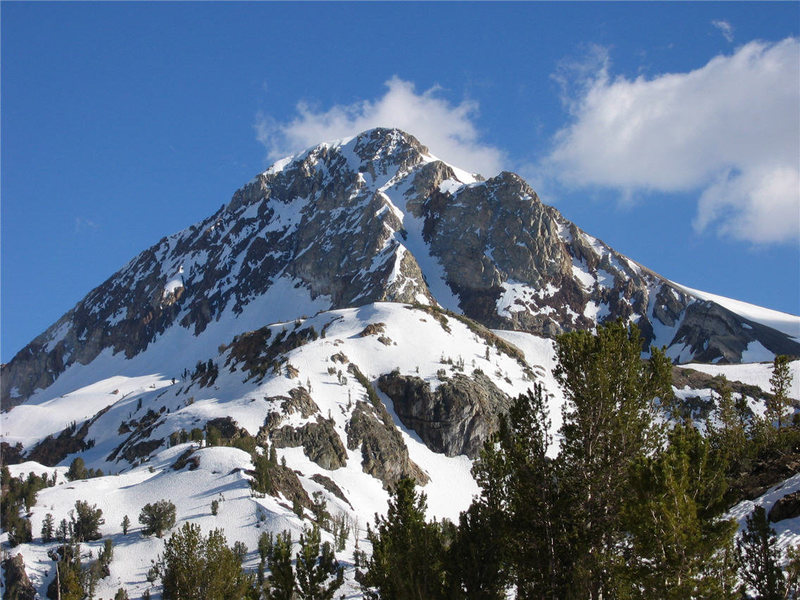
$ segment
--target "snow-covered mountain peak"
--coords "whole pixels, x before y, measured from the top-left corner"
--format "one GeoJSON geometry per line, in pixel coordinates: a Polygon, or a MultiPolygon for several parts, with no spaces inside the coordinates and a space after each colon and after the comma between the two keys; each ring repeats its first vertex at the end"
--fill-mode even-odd
{"type": "Polygon", "coordinates": [[[435,158],[415,137],[396,129],[376,128],[337,142],[321,144],[278,162],[234,193],[230,202],[205,220],[156,243],[91,292],[69,312],[22,351],[2,371],[3,406],[13,405],[51,384],[70,364],[89,364],[106,349],[132,358],[172,330],[197,337],[214,324],[225,323],[232,335],[271,321],[295,318],[315,311],[387,301],[440,305],[495,328],[515,329],[551,337],[563,331],[592,328],[610,318],[639,323],[648,344],[665,345],[675,361],[740,361],[747,357],[768,359],[776,353],[800,355],[800,343],[789,334],[734,308],[676,285],[618,253],[539,201],[534,190],[519,176],[506,171],[485,181],[435,158]],[[261,323],[253,323],[242,317],[258,313],[261,323]]]}

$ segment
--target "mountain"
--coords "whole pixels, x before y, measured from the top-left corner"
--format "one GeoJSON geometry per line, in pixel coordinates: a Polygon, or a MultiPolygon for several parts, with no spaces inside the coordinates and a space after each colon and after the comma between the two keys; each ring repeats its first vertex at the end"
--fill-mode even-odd
{"type": "MultiPolygon", "coordinates": [[[[479,490],[470,470],[474,459],[514,397],[539,382],[547,395],[554,431],[560,426],[563,397],[554,378],[554,334],[619,318],[638,322],[650,343],[666,345],[676,362],[707,360],[674,368],[674,391],[686,410],[699,419],[713,409],[717,375],[725,373],[754,414],[764,411],[771,364],[735,364],[785,353],[800,355],[797,338],[800,319],[678,286],[621,255],[545,206],[523,180],[510,172],[485,180],[439,161],[412,136],[396,130],[376,129],[284,159],[237,191],[230,202],[201,223],[159,241],[94,290],[2,368],[2,454],[14,477],[44,473],[57,484],[41,490],[27,515],[35,538],[9,550],[20,554],[31,584],[43,597],[55,574],[48,552],[55,547],[37,536],[48,513],[59,523],[80,499],[98,505],[105,519],[99,533],[114,540],[114,559],[94,595],[111,598],[120,586],[137,599],[152,587],[147,575],[164,541],[143,535],[138,525],[123,533],[123,516],[135,523],[143,505],[167,498],[175,503],[178,524],[189,521],[246,544],[245,566],[254,571],[259,561],[257,546],[260,533],[289,531],[297,541],[320,499],[352,525],[353,532],[337,555],[346,568],[345,597],[360,598],[355,576],[355,550],[367,547],[364,530],[374,514],[385,512],[389,488],[402,477],[413,477],[427,494],[429,517],[456,519],[479,490]],[[252,489],[258,454],[276,449],[269,494],[252,489]],[[67,468],[78,457],[103,476],[66,481],[67,468]]],[[[753,503],[773,502],[800,488],[797,475],[781,488],[759,480],[753,503]]],[[[782,543],[798,539],[800,516],[776,523],[782,543]]],[[[103,545],[100,539],[82,545],[96,556],[103,545]]],[[[791,362],[794,382],[800,381],[800,361],[791,362]]],[[[0,543],[9,546],[9,532],[1,533],[0,543]]]]}
{"type": "Polygon", "coordinates": [[[132,359],[159,338],[179,330],[194,336],[213,337],[218,344],[249,327],[327,310],[385,301],[439,305],[465,315],[489,327],[524,331],[549,337],[574,329],[589,329],[606,320],[620,318],[637,322],[648,345],[665,346],[675,362],[735,362],[770,359],[774,354],[800,355],[800,319],[715,297],[677,285],[619,253],[564,218],[555,208],[543,204],[524,180],[508,171],[486,180],[439,161],[414,137],[399,130],[374,129],[347,140],[318,146],[277,163],[236,192],[230,202],[204,221],[157,242],[88,294],[76,306],[22,350],[2,369],[2,405],[6,408],[26,400],[36,389],[45,389],[72,364],[88,365],[106,350],[132,359]]]}

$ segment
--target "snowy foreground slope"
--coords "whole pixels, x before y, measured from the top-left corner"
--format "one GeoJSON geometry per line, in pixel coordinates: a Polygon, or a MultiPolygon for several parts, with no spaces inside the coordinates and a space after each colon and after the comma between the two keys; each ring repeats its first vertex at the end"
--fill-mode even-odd
{"type": "MultiPolygon", "coordinates": [[[[11,466],[12,474],[58,473],[58,485],[40,491],[31,515],[35,543],[47,512],[58,522],[82,499],[101,508],[106,521],[100,532],[115,541],[115,556],[109,577],[101,580],[95,597],[110,597],[122,585],[134,599],[151,587],[146,573],[164,545],[161,539],[143,536],[135,518],[144,505],[166,497],[176,504],[178,521],[196,522],[205,530],[223,528],[229,543],[242,540],[249,549],[245,567],[254,569],[258,563],[257,540],[262,531],[291,531],[296,541],[305,523],[294,513],[287,497],[255,496],[249,486],[251,459],[245,451],[228,447],[203,447],[202,443],[180,443],[169,448],[169,434],[202,426],[211,419],[229,417],[252,436],[265,435],[264,424],[297,387],[305,389],[317,409],[306,417],[299,412],[288,412],[279,425],[300,430],[304,424],[327,420],[347,451],[342,466],[329,469],[311,460],[302,447],[278,447],[278,457],[297,472],[307,494],[323,493],[332,515],[343,511],[359,522],[360,546],[365,549],[365,525],[386,508],[388,495],[382,480],[364,471],[361,447],[347,448],[349,426],[359,403],[369,403],[367,390],[348,367],[355,365],[381,397],[411,461],[425,474],[430,517],[456,519],[479,490],[470,474],[471,459],[463,455],[450,456],[430,450],[417,433],[402,425],[392,401],[378,386],[379,377],[393,372],[425,380],[433,389],[460,375],[488,374],[501,392],[513,397],[540,381],[548,394],[555,429],[559,426],[561,397],[552,375],[554,352],[552,341],[521,332],[492,332],[428,308],[392,303],[377,303],[357,308],[323,312],[307,319],[274,324],[261,331],[266,340],[287,340],[291,334],[303,342],[277,357],[279,367],[255,378],[242,359],[240,341],[218,346],[209,356],[220,372],[210,386],[183,375],[191,366],[168,338],[159,340],[132,361],[119,355],[104,357],[90,369],[75,365],[55,385],[1,416],[4,441],[33,448],[48,435],[57,435],[73,421],[91,420],[85,438],[94,444],[78,454],[65,455],[54,468],[31,462],[11,466]],[[68,483],[64,475],[73,457],[80,455],[91,468],[101,468],[107,476],[68,483]],[[124,443],[147,412],[157,415],[145,437],[124,443]],[[196,468],[173,469],[174,463],[191,448],[196,468]],[[141,453],[122,455],[138,441],[160,441],[141,453]],[[314,475],[329,478],[341,493],[331,493],[314,475]],[[122,534],[121,521],[126,514],[134,524],[126,536],[122,534]],[[219,515],[211,515],[211,501],[220,500],[219,515]]],[[[31,543],[14,548],[24,556],[27,572],[42,596],[55,572],[46,551],[54,544],[31,543]]],[[[728,378],[761,384],[769,365],[741,365],[724,367],[728,378]]],[[[353,569],[354,536],[338,557],[347,566],[346,596],[359,597],[353,569]]],[[[800,519],[790,519],[777,524],[782,544],[800,542],[800,519]]],[[[679,394],[710,398],[711,389],[686,389],[679,394]]],[[[755,502],[768,504],[784,493],[771,491],[755,502]]],[[[742,520],[753,503],[745,503],[733,510],[742,520]]],[[[84,545],[97,555],[103,540],[84,545]]],[[[785,484],[785,491],[800,487],[796,477],[785,484]]],[[[750,399],[752,407],[759,410],[757,399],[750,399]]]]}
{"type": "MultiPolygon", "coordinates": [[[[74,366],[50,389],[1,416],[4,441],[30,448],[50,434],[58,434],[72,422],[93,419],[85,439],[94,441],[92,447],[80,453],[88,467],[103,469],[105,477],[67,483],[64,474],[75,455],[66,456],[52,469],[33,462],[12,466],[12,475],[57,471],[59,485],[40,491],[31,518],[33,531],[38,533],[45,514],[52,513],[57,524],[73,508],[76,500],[85,499],[102,509],[106,522],[100,532],[116,542],[110,578],[102,580],[96,596],[105,598],[122,585],[136,597],[149,587],[145,576],[163,541],[142,536],[137,525],[124,537],[120,525],[125,514],[134,522],[143,505],[166,497],[176,504],[178,521],[198,522],[205,530],[222,526],[230,543],[241,540],[250,548],[247,566],[257,565],[256,540],[262,531],[292,531],[296,540],[304,524],[293,512],[287,499],[252,497],[246,471],[252,468],[248,453],[234,448],[211,447],[197,450],[197,469],[174,471],[172,465],[189,448],[199,448],[202,444],[187,443],[168,448],[166,439],[172,432],[201,427],[212,418],[229,417],[255,437],[269,415],[297,386],[308,390],[319,410],[307,418],[295,413],[280,424],[299,427],[320,417],[331,420],[340,439],[347,440],[347,424],[358,402],[368,401],[365,388],[346,368],[355,364],[371,382],[394,370],[425,380],[434,388],[454,375],[479,370],[491,375],[501,391],[512,397],[530,388],[534,377],[552,393],[554,415],[559,411],[555,385],[550,375],[553,358],[552,342],[526,334],[505,334],[526,352],[524,362],[496,347],[485,329],[476,333],[463,322],[406,305],[383,303],[319,314],[312,318],[269,326],[273,340],[283,332],[316,330],[325,334],[287,353],[280,372],[255,381],[233,363],[224,368],[231,351],[213,355],[220,374],[208,388],[180,378],[187,365],[169,340],[160,340],[133,361],[114,355],[90,370],[74,366]],[[141,418],[150,409],[160,415],[147,439],[165,442],[146,455],[134,460],[108,458],[126,437],[123,426],[141,418]],[[213,499],[224,500],[216,518],[209,513],[213,499]],[[381,333],[362,335],[367,326],[378,324],[381,333]]],[[[330,471],[311,461],[299,447],[278,449],[278,456],[299,473],[307,493],[323,492],[333,514],[343,510],[359,521],[362,547],[366,524],[385,510],[388,497],[382,481],[363,471],[361,448],[347,449],[346,465],[330,471]],[[346,500],[341,499],[310,478],[316,474],[327,476],[337,485],[346,500]]],[[[402,426],[388,397],[379,393],[402,437],[409,458],[430,478],[425,488],[431,517],[456,519],[479,490],[470,475],[471,461],[466,455],[449,457],[429,450],[414,432],[402,426]]],[[[49,546],[35,543],[19,546],[32,581],[43,592],[54,574],[46,553],[49,546]]],[[[339,560],[352,563],[353,538],[339,560]]],[[[87,545],[98,550],[102,542],[87,545]]]]}

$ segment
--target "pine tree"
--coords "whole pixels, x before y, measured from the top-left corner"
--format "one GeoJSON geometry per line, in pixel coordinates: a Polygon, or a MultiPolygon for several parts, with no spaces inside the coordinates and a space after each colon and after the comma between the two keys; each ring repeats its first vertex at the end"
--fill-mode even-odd
{"type": "Polygon", "coordinates": [[[343,583],[343,569],[336,560],[329,541],[322,545],[322,550],[320,554],[320,545],[321,537],[319,528],[315,523],[311,530],[304,530],[300,538],[300,548],[297,555],[296,568],[297,590],[301,600],[331,600],[337,590],[343,583]]]}
{"type": "Polygon", "coordinates": [[[784,355],[780,355],[775,357],[773,365],[773,371],[770,380],[771,390],[773,397],[768,403],[768,415],[771,420],[777,423],[779,429],[782,427],[784,414],[789,403],[789,396],[788,396],[792,381],[788,356],[784,355]]]}
{"type": "Polygon", "coordinates": [[[403,479],[396,484],[391,497],[386,517],[376,517],[375,531],[368,527],[367,537],[372,544],[373,552],[367,564],[367,570],[362,583],[367,598],[393,598],[399,600],[433,600],[444,596],[444,567],[443,560],[445,553],[438,524],[425,522],[426,498],[424,493],[416,494],[413,480],[403,479]]]}
{"type": "Polygon", "coordinates": [[[130,520],[128,516],[129,515],[124,515],[121,525],[122,529],[123,535],[127,535],[129,527],[130,527],[130,520]]]}
{"type": "Polygon", "coordinates": [[[176,515],[176,509],[174,504],[168,500],[162,499],[152,504],[148,503],[142,509],[138,518],[139,522],[144,525],[144,534],[149,535],[153,534],[160,538],[164,532],[170,529],[175,525],[176,515]]]}
{"type": "Polygon", "coordinates": [[[41,531],[42,540],[45,544],[49,542],[53,539],[54,533],[54,521],[53,517],[51,513],[47,513],[43,521],[41,531]]]}
{"type": "Polygon", "coordinates": [[[226,600],[239,600],[246,597],[251,586],[250,578],[243,572],[240,557],[227,545],[225,537],[220,530],[214,530],[209,533],[207,538],[203,538],[199,526],[187,522],[170,536],[165,545],[164,553],[160,559],[160,572],[163,585],[163,599],[168,600],[201,600],[205,599],[226,600]]]}
{"type": "Polygon", "coordinates": [[[796,546],[787,548],[787,556],[788,562],[785,567],[786,587],[786,598],[790,600],[796,600],[800,599],[800,545],[794,545],[796,546]]]}
{"type": "Polygon", "coordinates": [[[629,470],[635,460],[657,447],[660,437],[653,420],[655,400],[671,397],[671,365],[661,351],[651,347],[651,358],[647,362],[640,359],[642,347],[638,329],[634,324],[627,328],[619,321],[599,327],[596,336],[586,330],[567,333],[557,339],[557,365],[554,373],[565,395],[561,433],[562,438],[558,478],[564,506],[568,507],[571,531],[569,545],[573,563],[570,586],[572,595],[593,600],[614,596],[615,574],[621,566],[618,550],[623,538],[620,509],[627,492],[629,470]]]}
{"type": "Polygon", "coordinates": [[[463,590],[485,598],[502,597],[505,585],[511,582],[524,597],[553,598],[562,596],[563,572],[559,551],[565,544],[563,523],[560,518],[555,466],[546,454],[552,441],[549,433],[550,422],[542,389],[538,384],[533,391],[517,397],[509,412],[508,419],[503,419],[498,433],[485,447],[474,468],[474,474],[482,490],[481,497],[461,519],[461,526],[452,550],[463,555],[460,567],[463,590]],[[494,548],[485,544],[494,538],[494,548]],[[476,539],[478,535],[489,539],[476,539]]]}
{"type": "Polygon", "coordinates": [[[257,492],[270,495],[273,491],[272,474],[275,465],[266,454],[260,454],[255,452],[250,456],[254,466],[254,476],[250,486],[257,492]]]}
{"type": "Polygon", "coordinates": [[[66,475],[67,479],[71,481],[88,478],[88,472],[85,466],[84,460],[80,457],[76,457],[72,462],[66,475]]]}
{"type": "Polygon", "coordinates": [[[719,396],[715,412],[717,424],[707,423],[709,438],[716,452],[720,453],[720,458],[727,462],[730,471],[735,471],[748,448],[748,443],[745,422],[742,417],[741,411],[732,397],[732,389],[723,375],[719,389],[719,396]]]}
{"type": "Polygon", "coordinates": [[[79,542],[96,540],[100,538],[99,527],[105,523],[105,519],[102,516],[102,510],[96,507],[96,505],[91,506],[85,501],[78,500],[75,504],[75,512],[72,523],[75,540],[79,542]]]}
{"type": "Polygon", "coordinates": [[[740,563],[740,576],[743,582],[743,591],[754,590],[756,600],[782,600],[786,591],[783,573],[779,566],[781,555],[776,543],[776,533],[769,525],[765,510],[758,505],[746,519],[746,527],[736,544],[737,555],[740,563]]]}
{"type": "Polygon", "coordinates": [[[274,545],[272,548],[269,564],[271,573],[269,577],[270,589],[269,596],[270,600],[292,600],[295,588],[295,580],[292,568],[291,555],[292,542],[290,532],[284,531],[276,537],[274,545]]]}
{"type": "Polygon", "coordinates": [[[461,513],[456,534],[447,556],[447,596],[455,598],[465,597],[475,600],[501,600],[506,597],[506,591],[508,576],[503,558],[507,553],[501,539],[503,526],[497,513],[490,513],[483,504],[473,503],[466,511],[461,513]]]}
{"type": "Polygon", "coordinates": [[[726,489],[724,465],[711,451],[710,444],[691,424],[677,425],[670,433],[668,446],[655,457],[642,457],[632,466],[629,492],[626,496],[623,514],[629,545],[626,555],[625,581],[634,597],[680,600],[695,597],[722,599],[731,598],[734,584],[728,558],[731,552],[736,523],[719,518],[726,507],[724,496],[726,489]]]}

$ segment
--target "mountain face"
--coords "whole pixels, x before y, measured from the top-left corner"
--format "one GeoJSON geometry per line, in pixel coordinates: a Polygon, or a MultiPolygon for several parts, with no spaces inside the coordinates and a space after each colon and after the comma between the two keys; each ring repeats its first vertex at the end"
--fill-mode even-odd
{"type": "Polygon", "coordinates": [[[277,163],[236,192],[230,202],[204,221],[159,241],[95,289],[2,368],[2,405],[5,409],[25,401],[35,390],[48,388],[71,364],[88,365],[104,352],[135,358],[157,339],[180,330],[185,339],[203,335],[223,320],[229,328],[213,335],[222,343],[254,322],[259,325],[315,312],[385,301],[443,306],[493,328],[518,330],[548,337],[619,318],[639,324],[648,345],[664,346],[675,362],[739,362],[753,353],[800,355],[798,338],[679,286],[620,254],[564,218],[555,208],[544,205],[524,180],[506,171],[486,181],[436,159],[413,136],[397,130],[374,129],[342,142],[321,145],[277,163]]]}
{"type": "MultiPolygon", "coordinates": [[[[144,506],[166,496],[175,504],[177,527],[188,521],[207,531],[222,528],[229,542],[245,544],[245,570],[258,569],[260,534],[290,532],[295,541],[309,525],[315,506],[324,501],[330,514],[355,524],[338,557],[345,569],[344,596],[362,598],[355,558],[366,547],[364,516],[386,512],[389,490],[403,477],[425,488],[429,517],[456,521],[479,491],[470,467],[515,397],[541,384],[555,433],[560,425],[563,395],[553,374],[557,358],[552,335],[618,318],[638,323],[649,343],[667,346],[672,359],[732,363],[779,353],[800,354],[796,334],[800,319],[680,287],[611,249],[543,204],[523,180],[510,172],[485,180],[437,160],[415,138],[396,130],[376,129],[339,143],[325,144],[277,163],[235,193],[231,202],[202,222],[156,243],[103,283],[2,368],[1,453],[14,478],[36,472],[56,484],[41,490],[23,517],[37,533],[47,518],[69,519],[79,499],[104,511],[100,534],[117,539],[109,576],[97,581],[96,597],[113,597],[122,583],[132,599],[160,593],[151,578],[152,559],[163,551],[163,540],[121,528],[124,517],[133,522],[144,506]],[[68,466],[79,458],[98,477],[67,479],[68,466]],[[271,466],[258,477],[267,455],[271,466]]],[[[769,364],[694,364],[673,369],[673,389],[679,411],[699,421],[711,413],[722,374],[754,414],[763,413],[771,369],[769,364]]],[[[51,555],[55,543],[35,538],[13,547],[17,569],[42,598],[56,575],[51,555]]],[[[782,545],[795,537],[800,517],[776,524],[782,545]]],[[[82,543],[87,559],[103,550],[103,540],[82,543]]],[[[778,494],[772,477],[753,494],[778,494]]],[[[793,493],[800,485],[793,476],[779,494],[793,493]]],[[[800,381],[800,361],[792,362],[793,381],[800,381]]],[[[9,533],[0,529],[0,546],[10,547],[9,533]]],[[[323,540],[335,540],[323,527],[323,540]]]]}

